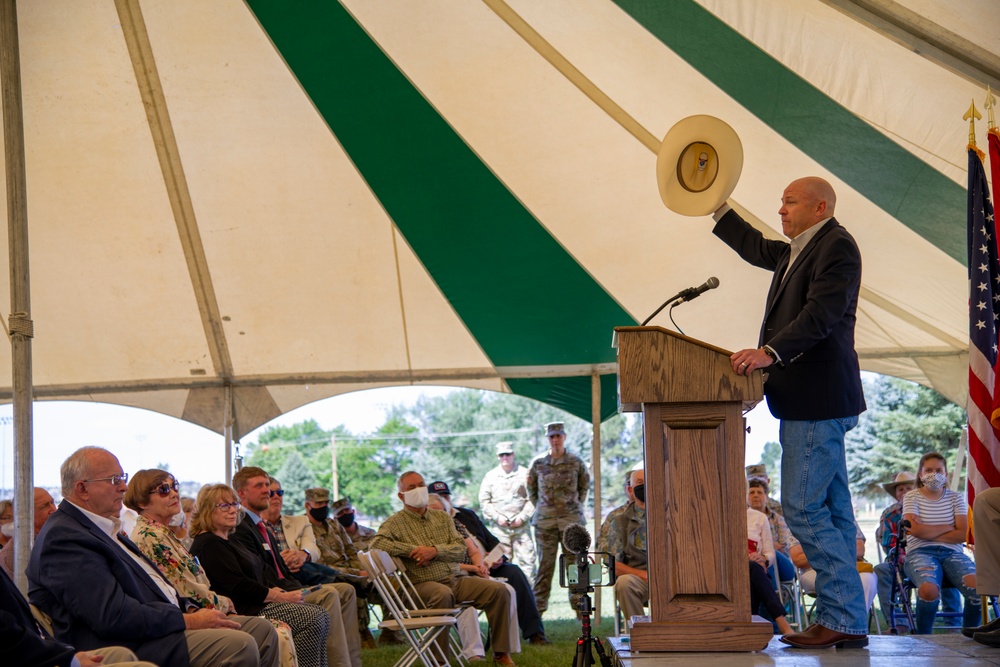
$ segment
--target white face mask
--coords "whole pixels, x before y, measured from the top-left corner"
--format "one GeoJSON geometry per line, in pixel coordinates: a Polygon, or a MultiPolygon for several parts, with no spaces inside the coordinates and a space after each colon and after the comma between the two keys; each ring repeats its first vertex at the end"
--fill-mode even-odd
{"type": "Polygon", "coordinates": [[[0,533],[9,538],[14,538],[15,526],[13,521],[0,525],[0,533]]]}
{"type": "Polygon", "coordinates": [[[423,508],[428,505],[429,493],[426,486],[422,486],[403,492],[403,502],[410,507],[423,508]]]}
{"type": "Polygon", "coordinates": [[[947,481],[947,476],[943,473],[937,472],[935,473],[928,473],[921,476],[921,481],[923,485],[930,490],[935,491],[943,487],[947,481]]]}
{"type": "Polygon", "coordinates": [[[168,525],[172,527],[183,526],[186,518],[186,514],[182,511],[180,511],[172,517],[168,524],[168,525]]]}

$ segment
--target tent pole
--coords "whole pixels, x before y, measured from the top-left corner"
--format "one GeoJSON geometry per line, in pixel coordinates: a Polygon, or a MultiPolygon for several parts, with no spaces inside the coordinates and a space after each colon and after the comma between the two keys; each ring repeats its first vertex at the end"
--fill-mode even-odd
{"type": "Polygon", "coordinates": [[[225,403],[224,429],[225,453],[225,479],[227,484],[232,484],[233,469],[233,403],[233,390],[232,385],[227,383],[225,387],[224,399],[225,403]]]}
{"type": "MultiPolygon", "coordinates": [[[[593,536],[598,536],[600,532],[602,516],[601,507],[601,464],[600,455],[601,433],[601,386],[599,373],[596,369],[591,375],[592,395],[592,413],[593,435],[591,462],[592,475],[594,490],[594,527],[593,536]]],[[[595,591],[595,621],[598,625],[601,621],[601,588],[597,587],[595,591]]]]}
{"type": "Polygon", "coordinates": [[[15,0],[0,0],[0,83],[2,98],[10,269],[11,313],[8,324],[12,350],[13,424],[14,444],[15,582],[23,594],[27,592],[26,569],[33,539],[33,486],[32,427],[33,409],[31,340],[33,335],[33,324],[30,317],[30,294],[24,137],[16,5],[15,0]]]}

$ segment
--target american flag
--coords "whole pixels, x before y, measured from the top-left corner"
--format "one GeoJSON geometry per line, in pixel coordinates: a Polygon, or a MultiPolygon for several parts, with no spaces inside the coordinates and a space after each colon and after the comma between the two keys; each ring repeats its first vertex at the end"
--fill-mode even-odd
{"type": "Polygon", "coordinates": [[[998,367],[998,327],[1000,323],[1000,265],[997,248],[997,232],[983,164],[979,152],[971,146],[968,152],[969,163],[968,190],[968,249],[970,294],[969,399],[967,408],[969,417],[969,440],[968,493],[970,507],[977,491],[1000,485],[1000,434],[990,421],[994,411],[994,396],[999,400],[997,384],[1000,374],[998,367]]]}

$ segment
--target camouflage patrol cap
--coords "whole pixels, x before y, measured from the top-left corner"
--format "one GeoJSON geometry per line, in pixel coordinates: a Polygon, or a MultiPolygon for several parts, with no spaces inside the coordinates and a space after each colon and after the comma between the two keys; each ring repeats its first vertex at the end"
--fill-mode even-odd
{"type": "Polygon", "coordinates": [[[319,487],[304,490],[305,499],[306,501],[320,503],[329,501],[330,494],[328,489],[319,487]]]}
{"type": "Polygon", "coordinates": [[[505,442],[500,442],[495,445],[497,455],[509,453],[514,453],[514,443],[510,441],[503,441],[505,442]]]}
{"type": "Polygon", "coordinates": [[[546,438],[554,435],[565,435],[564,424],[563,422],[553,422],[546,425],[546,438]]]}
{"type": "Polygon", "coordinates": [[[745,467],[746,475],[747,479],[754,478],[768,479],[768,476],[766,466],[763,464],[753,464],[745,467]]]}
{"type": "Polygon", "coordinates": [[[349,498],[344,497],[337,500],[331,504],[330,508],[332,513],[336,514],[343,510],[347,509],[354,510],[353,506],[349,498]]]}

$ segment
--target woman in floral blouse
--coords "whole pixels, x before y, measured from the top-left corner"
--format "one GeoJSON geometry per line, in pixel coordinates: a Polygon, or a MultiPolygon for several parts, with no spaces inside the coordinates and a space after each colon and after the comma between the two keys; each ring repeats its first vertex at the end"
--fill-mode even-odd
{"type": "MultiPolygon", "coordinates": [[[[170,520],[181,511],[177,482],[169,472],[155,469],[139,470],[131,479],[122,503],[140,515],[130,537],[144,555],[152,561],[180,595],[191,599],[206,608],[217,609],[227,614],[237,613],[231,600],[212,591],[207,576],[197,560],[184,546],[181,541],[169,527],[170,520]]],[[[284,623],[272,621],[277,631],[281,656],[280,667],[298,667],[298,661],[290,627],[284,623]]]]}

